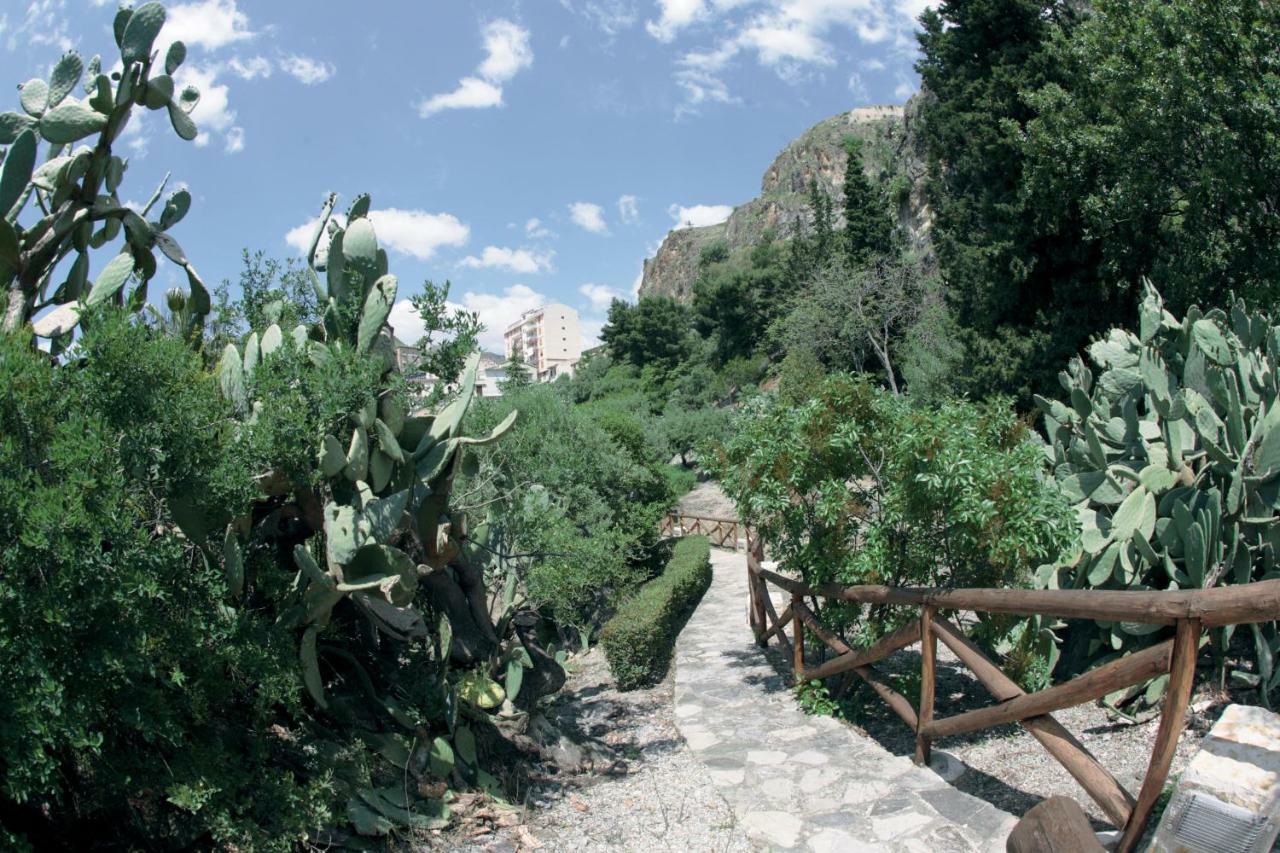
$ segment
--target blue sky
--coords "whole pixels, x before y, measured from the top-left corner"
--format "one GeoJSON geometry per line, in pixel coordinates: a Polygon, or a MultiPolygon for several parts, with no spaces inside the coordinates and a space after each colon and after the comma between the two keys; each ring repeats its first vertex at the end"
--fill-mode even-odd
{"type": "MultiPolygon", "coordinates": [[[[180,76],[202,89],[197,143],[183,143],[168,128],[163,112],[136,115],[119,149],[131,163],[120,193],[125,201],[144,201],[166,171],[194,194],[193,210],[173,232],[209,284],[237,276],[241,248],[261,249],[280,257],[294,255],[326,192],[372,193],[378,237],[389,247],[402,298],[418,291],[424,279],[453,281],[452,300],[478,311],[489,328],[484,344],[495,348],[506,323],[545,300],[578,307],[586,337],[594,337],[611,297],[631,298],[643,263],[670,229],[683,222],[710,223],[757,194],[764,170],[782,146],[819,120],[858,105],[903,102],[916,89],[914,29],[923,0],[537,0],[465,3],[436,0],[367,0],[359,4],[321,0],[199,0],[173,4],[159,44],[181,37],[190,49],[180,76]]],[[[13,84],[47,72],[63,48],[114,57],[110,26],[116,3],[91,0],[10,1],[0,10],[0,78],[13,84]]],[[[412,313],[399,306],[392,319],[402,337],[414,338],[412,313]]],[[[171,265],[163,270],[151,297],[184,280],[171,265]]],[[[94,274],[112,255],[105,250],[95,255],[94,274]]],[[[19,109],[14,88],[0,110],[19,109]]]]}

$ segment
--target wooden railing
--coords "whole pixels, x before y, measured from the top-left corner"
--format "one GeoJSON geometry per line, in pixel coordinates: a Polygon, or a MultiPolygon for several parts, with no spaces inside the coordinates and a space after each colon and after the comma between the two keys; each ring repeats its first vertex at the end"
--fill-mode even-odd
{"type": "Polygon", "coordinates": [[[855,672],[916,733],[915,762],[927,764],[933,739],[1015,722],[1027,729],[1081,786],[1122,834],[1115,850],[1128,853],[1137,845],[1167,778],[1190,700],[1201,631],[1215,626],[1280,620],[1280,579],[1204,590],[1149,592],[1088,590],[934,589],[825,585],[814,588],[764,568],[761,543],[748,539],[747,556],[751,625],[761,646],[775,637],[790,661],[797,682],[826,678],[840,673],[855,672]],[[939,611],[963,611],[1118,621],[1175,626],[1174,638],[1096,668],[1062,684],[1028,695],[939,611]],[[1136,798],[1051,714],[1166,673],[1169,680],[1150,762],[1136,798]],[[919,618],[869,647],[855,650],[819,622],[806,598],[919,608],[919,618]],[[938,719],[934,717],[936,651],[940,639],[996,700],[991,706],[938,719]],[[874,665],[896,651],[919,642],[921,648],[921,683],[918,707],[894,690],[874,665]],[[809,667],[805,651],[806,632],[826,646],[835,656],[809,667]],[[770,584],[790,595],[790,603],[779,615],[769,595],[770,584]]]}
{"type": "Polygon", "coordinates": [[[713,546],[738,550],[741,536],[746,533],[746,528],[738,520],[706,517],[684,514],[674,509],[660,521],[660,535],[676,537],[687,535],[706,535],[713,546]]]}

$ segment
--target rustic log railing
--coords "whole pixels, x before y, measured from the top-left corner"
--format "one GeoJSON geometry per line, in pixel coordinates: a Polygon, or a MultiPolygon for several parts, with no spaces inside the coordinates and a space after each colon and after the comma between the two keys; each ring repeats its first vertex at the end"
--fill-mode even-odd
{"type": "Polygon", "coordinates": [[[691,515],[681,513],[677,510],[673,510],[660,521],[660,533],[665,536],[706,535],[713,546],[735,550],[739,549],[740,536],[745,532],[745,526],[735,519],[726,519],[691,515]]]}
{"type": "Polygon", "coordinates": [[[855,672],[916,734],[915,761],[927,764],[934,739],[1015,722],[1027,729],[1081,786],[1122,834],[1114,850],[1129,853],[1138,843],[1166,781],[1186,716],[1202,630],[1216,626],[1280,620],[1280,579],[1202,590],[1159,592],[1085,590],[933,589],[824,585],[815,588],[764,568],[762,543],[748,538],[747,559],[750,599],[749,620],[760,646],[776,636],[799,682],[855,672]],[[1174,638],[1084,673],[1070,681],[1027,695],[939,611],[964,611],[1119,621],[1175,626],[1174,638]],[[1147,773],[1135,798],[1098,761],[1051,713],[1091,701],[1168,672],[1169,681],[1147,773]],[[919,618],[865,649],[853,649],[820,622],[805,599],[918,607],[919,618]],[[937,641],[946,645],[995,699],[994,705],[946,717],[934,718],[937,641]],[[921,644],[921,683],[918,707],[893,689],[874,664],[915,642],[921,644]],[[811,667],[806,660],[805,633],[824,644],[835,656],[811,667]],[[769,594],[770,584],[790,595],[790,602],[779,614],[769,594]]]}

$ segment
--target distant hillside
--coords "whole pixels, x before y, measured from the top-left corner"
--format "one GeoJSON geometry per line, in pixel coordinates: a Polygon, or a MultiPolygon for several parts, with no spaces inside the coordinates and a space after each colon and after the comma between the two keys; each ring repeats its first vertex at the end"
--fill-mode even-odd
{"type": "Polygon", "coordinates": [[[849,135],[863,139],[864,169],[883,186],[898,209],[898,220],[919,248],[927,245],[930,216],[923,197],[924,164],[914,129],[918,113],[916,100],[904,106],[861,107],[821,121],[787,146],[763,173],[761,196],[736,207],[726,222],[710,226],[678,229],[669,232],[654,257],[645,261],[639,296],[668,296],[684,302],[690,301],[702,250],[716,241],[723,241],[732,255],[756,245],[768,229],[778,238],[788,238],[798,222],[809,226],[809,185],[812,178],[831,195],[837,214],[841,212],[843,176],[847,157],[841,143],[849,135]]]}

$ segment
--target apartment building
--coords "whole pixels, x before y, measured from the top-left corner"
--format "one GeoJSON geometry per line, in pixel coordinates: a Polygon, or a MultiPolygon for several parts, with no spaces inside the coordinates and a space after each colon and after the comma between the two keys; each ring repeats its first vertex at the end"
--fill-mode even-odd
{"type": "Polygon", "coordinates": [[[559,304],[550,304],[524,313],[519,320],[509,326],[504,333],[506,356],[509,360],[518,354],[540,382],[553,381],[561,375],[571,375],[581,356],[581,339],[578,313],[572,308],[559,304]]]}

